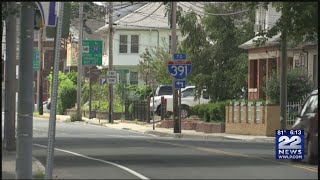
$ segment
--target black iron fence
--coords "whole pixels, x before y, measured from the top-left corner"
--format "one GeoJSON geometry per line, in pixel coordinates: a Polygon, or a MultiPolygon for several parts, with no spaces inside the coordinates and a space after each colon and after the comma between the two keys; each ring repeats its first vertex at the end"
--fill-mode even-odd
{"type": "Polygon", "coordinates": [[[125,103],[125,119],[128,120],[133,120],[137,119],[143,121],[147,121],[147,105],[150,105],[146,103],[148,102],[144,100],[126,100],[125,103]]]}

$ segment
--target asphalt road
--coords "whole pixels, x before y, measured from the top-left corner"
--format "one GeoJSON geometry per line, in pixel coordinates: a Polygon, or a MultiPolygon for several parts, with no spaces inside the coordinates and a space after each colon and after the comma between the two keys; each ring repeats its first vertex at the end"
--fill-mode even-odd
{"type": "MultiPolygon", "coordinates": [[[[53,172],[54,178],[65,179],[175,179],[289,179],[317,179],[318,175],[317,166],[311,166],[304,163],[296,163],[292,164],[288,161],[277,161],[274,157],[274,143],[245,142],[236,140],[227,140],[218,138],[215,140],[199,140],[167,138],[162,138],[151,135],[138,133],[126,130],[117,130],[100,126],[86,124],[78,122],[73,123],[69,122],[57,122],[56,131],[56,139],[54,155],[54,168],[53,172]]],[[[34,139],[33,154],[44,166],[46,161],[46,155],[48,120],[34,119],[34,139]]]]}

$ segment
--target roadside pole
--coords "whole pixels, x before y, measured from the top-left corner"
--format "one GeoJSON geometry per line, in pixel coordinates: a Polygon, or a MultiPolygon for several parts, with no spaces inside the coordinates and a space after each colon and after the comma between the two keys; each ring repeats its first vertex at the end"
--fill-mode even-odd
{"type": "Polygon", "coordinates": [[[56,110],[57,100],[58,82],[59,66],[60,54],[61,42],[62,26],[63,16],[64,2],[59,2],[59,13],[57,17],[57,29],[56,34],[54,64],[53,77],[52,96],[50,114],[49,122],[48,137],[47,158],[46,158],[45,179],[52,179],[53,164],[54,156],[55,139],[56,123],[56,110]]]}
{"type": "Polygon", "coordinates": [[[92,119],[92,111],[91,113],[92,105],[92,80],[91,78],[92,74],[91,70],[92,72],[92,66],[90,66],[89,69],[89,119],[92,119]]]}
{"type": "MultiPolygon", "coordinates": [[[[178,93],[176,88],[175,87],[175,78],[172,78],[173,99],[173,113],[174,129],[174,133],[181,133],[179,123],[179,117],[178,100],[178,93]]],[[[176,51],[176,10],[177,2],[172,2],[171,11],[172,11],[171,26],[171,55],[172,59],[176,51]]]]}
{"type": "Polygon", "coordinates": [[[82,67],[82,41],[83,23],[83,2],[79,2],[79,31],[78,46],[79,50],[78,59],[78,64],[77,69],[78,73],[77,80],[77,119],[80,120],[82,119],[81,106],[81,85],[82,67]]]}
{"type": "MultiPolygon", "coordinates": [[[[6,46],[5,77],[5,92],[4,96],[5,100],[4,127],[4,146],[5,150],[10,151],[16,151],[15,129],[15,125],[16,97],[16,15],[10,13],[6,21],[6,46]]],[[[8,6],[7,7],[11,9],[16,9],[16,2],[7,2],[8,6]]]]}
{"type": "Polygon", "coordinates": [[[281,36],[281,49],[280,68],[280,123],[281,129],[285,130],[286,128],[286,124],[287,116],[286,112],[287,106],[287,44],[286,30],[283,30],[281,36]]]}
{"type": "MultiPolygon", "coordinates": [[[[108,10],[109,20],[109,67],[108,71],[112,71],[113,69],[113,22],[112,18],[113,10],[113,3],[111,2],[109,2],[108,10]]],[[[113,123],[113,84],[111,83],[109,83],[109,96],[110,94],[109,101],[109,123],[113,123]]]]}
{"type": "Polygon", "coordinates": [[[20,62],[19,69],[19,86],[18,105],[17,128],[17,141],[16,164],[16,179],[32,179],[32,157],[33,123],[33,110],[34,106],[33,85],[33,54],[34,32],[34,10],[32,2],[22,2],[20,14],[21,25],[20,28],[21,35],[20,36],[20,51],[19,58],[20,62]]]}
{"type": "MultiPolygon", "coordinates": [[[[288,30],[286,29],[286,25],[284,25],[281,32],[281,49],[280,68],[280,129],[284,130],[286,129],[287,113],[287,34],[288,30]]],[[[283,7],[282,10],[282,18],[286,18],[286,14],[288,14],[289,9],[285,7],[283,7]]]]}
{"type": "Polygon", "coordinates": [[[38,41],[39,59],[39,69],[37,73],[37,107],[39,114],[39,115],[43,115],[43,105],[42,94],[43,96],[42,87],[42,59],[42,45],[43,29],[43,25],[41,20],[40,27],[38,34],[38,41]]]}

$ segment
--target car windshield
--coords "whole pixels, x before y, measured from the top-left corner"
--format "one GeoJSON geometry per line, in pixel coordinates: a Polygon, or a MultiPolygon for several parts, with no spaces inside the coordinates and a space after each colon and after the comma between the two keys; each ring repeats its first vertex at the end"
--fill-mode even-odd
{"type": "Polygon", "coordinates": [[[301,111],[300,115],[302,116],[308,113],[316,113],[318,109],[318,95],[313,95],[309,97],[305,103],[301,111]]]}
{"type": "Polygon", "coordinates": [[[172,95],[172,86],[160,86],[157,91],[156,94],[156,96],[168,95],[172,95]]]}
{"type": "Polygon", "coordinates": [[[182,90],[183,96],[183,97],[187,97],[191,96],[194,97],[195,95],[195,88],[189,88],[187,89],[183,91],[182,90]]]}

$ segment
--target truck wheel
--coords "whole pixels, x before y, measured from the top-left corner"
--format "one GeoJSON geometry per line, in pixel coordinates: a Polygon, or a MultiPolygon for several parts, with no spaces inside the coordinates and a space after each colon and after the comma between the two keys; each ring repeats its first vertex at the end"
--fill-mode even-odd
{"type": "Polygon", "coordinates": [[[182,106],[181,109],[181,118],[185,118],[189,117],[190,113],[189,115],[189,107],[187,106],[182,106]]]}

